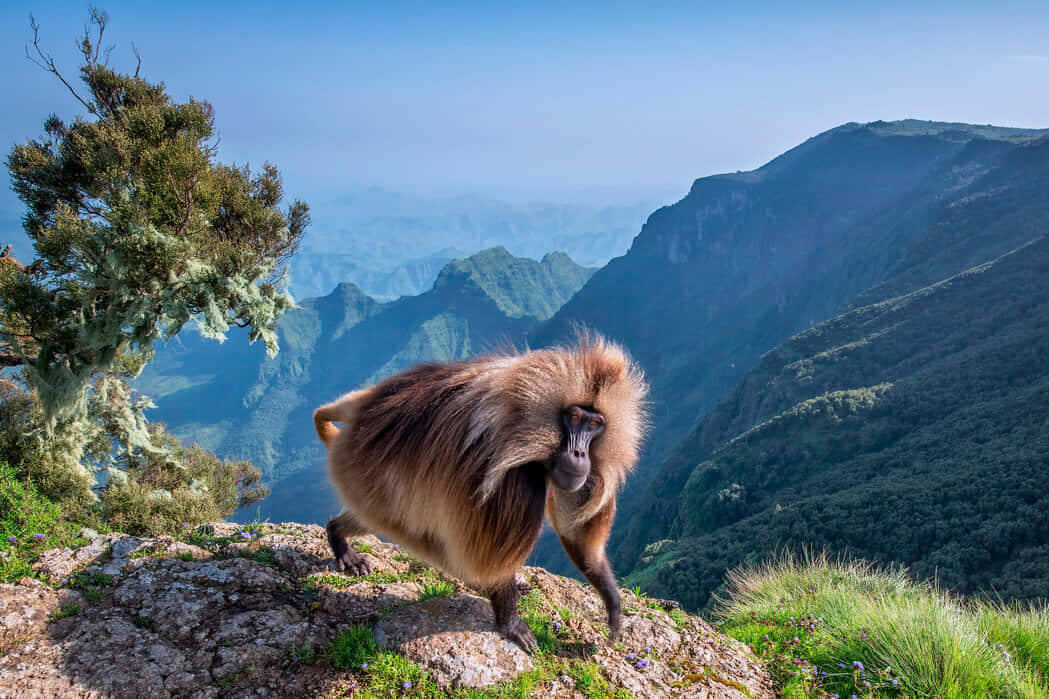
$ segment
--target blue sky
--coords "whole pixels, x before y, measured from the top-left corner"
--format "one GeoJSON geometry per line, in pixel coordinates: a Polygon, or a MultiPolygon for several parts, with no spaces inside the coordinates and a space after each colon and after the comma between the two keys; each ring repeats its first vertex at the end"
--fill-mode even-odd
{"type": "MultiPolygon", "coordinates": [[[[165,82],[176,98],[201,97],[215,104],[223,161],[278,163],[290,192],[317,204],[346,191],[373,185],[423,194],[480,193],[498,197],[569,200],[584,193],[634,199],[660,192],[684,194],[694,177],[756,167],[804,139],[844,122],[908,117],[1035,127],[1049,127],[1049,2],[1014,2],[638,3],[343,3],[187,2],[172,3],[106,2],[115,66],[133,69],[132,40],[141,49],[144,77],[165,82]]],[[[58,83],[24,59],[31,11],[41,25],[41,38],[70,76],[77,74],[74,41],[88,15],[86,3],[13,1],[0,8],[0,81],[6,100],[0,119],[0,138],[5,149],[38,133],[48,112],[70,117],[78,106],[58,83]]],[[[9,190],[0,196],[0,212],[20,209],[9,190]]]]}

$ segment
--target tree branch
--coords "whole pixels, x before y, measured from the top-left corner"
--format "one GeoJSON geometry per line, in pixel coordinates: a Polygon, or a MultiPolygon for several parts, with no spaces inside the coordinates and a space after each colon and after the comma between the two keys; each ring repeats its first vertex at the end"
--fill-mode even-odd
{"type": "Polygon", "coordinates": [[[53,56],[43,51],[39,44],[39,26],[32,15],[30,15],[30,23],[34,34],[33,45],[36,51],[38,58],[34,58],[30,53],[28,45],[25,48],[25,52],[26,58],[39,67],[55,75],[76,99],[92,113],[96,112],[95,108],[81,97],[72,86],[64,77],[57,68],[53,56]]]}
{"type": "Polygon", "coordinates": [[[135,44],[132,41],[132,49],[137,61],[134,77],[138,79],[140,71],[142,61],[140,53],[135,44]]]}

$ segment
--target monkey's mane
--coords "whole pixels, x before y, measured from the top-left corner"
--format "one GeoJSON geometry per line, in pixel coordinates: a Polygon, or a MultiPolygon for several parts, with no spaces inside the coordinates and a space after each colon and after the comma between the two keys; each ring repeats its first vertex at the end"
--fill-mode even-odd
{"type": "Polygon", "coordinates": [[[464,449],[486,444],[488,464],[478,494],[483,502],[496,492],[508,472],[531,461],[546,459],[560,446],[562,438],[561,412],[570,405],[591,406],[606,417],[605,431],[591,446],[592,467],[587,501],[576,513],[576,523],[583,523],[592,518],[615,498],[617,490],[637,462],[639,449],[647,424],[646,398],[647,386],[642,372],[620,346],[596,334],[580,332],[573,345],[504,356],[491,360],[491,368],[479,376],[472,386],[476,400],[464,449]]]}

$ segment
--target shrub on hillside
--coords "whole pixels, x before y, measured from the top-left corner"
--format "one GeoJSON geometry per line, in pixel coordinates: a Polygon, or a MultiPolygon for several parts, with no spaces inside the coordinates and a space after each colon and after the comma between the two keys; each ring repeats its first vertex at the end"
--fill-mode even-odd
{"type": "Polygon", "coordinates": [[[178,532],[185,522],[193,524],[220,519],[237,509],[260,500],[268,494],[268,489],[259,484],[261,473],[248,461],[223,460],[198,446],[183,447],[163,425],[154,424],[149,427],[157,442],[165,444],[169,449],[159,455],[145,455],[129,459],[122,469],[109,472],[113,480],[106,484],[100,499],[101,515],[109,525],[121,531],[137,535],[150,535],[178,532]],[[166,458],[169,453],[175,455],[175,459],[166,458]]]}
{"type": "MultiPolygon", "coordinates": [[[[224,460],[197,446],[183,447],[161,423],[148,425],[150,441],[161,447],[155,451],[122,451],[97,484],[88,481],[87,471],[73,471],[52,457],[52,447],[46,437],[45,417],[34,392],[8,380],[0,380],[0,460],[7,463],[5,477],[9,492],[33,494],[8,497],[10,502],[0,502],[5,507],[17,507],[17,497],[31,498],[21,506],[33,512],[62,511],[69,520],[93,526],[103,525],[140,536],[179,532],[183,522],[195,524],[221,518],[266,496],[268,490],[259,484],[260,472],[248,461],[224,460]]],[[[107,421],[100,421],[98,430],[90,435],[82,459],[102,464],[112,459],[111,433],[103,428],[107,421]]]]}

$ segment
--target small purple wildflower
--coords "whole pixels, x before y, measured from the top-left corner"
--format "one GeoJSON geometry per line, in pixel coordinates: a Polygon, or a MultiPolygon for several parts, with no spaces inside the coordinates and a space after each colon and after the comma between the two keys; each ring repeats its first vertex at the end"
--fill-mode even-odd
{"type": "Polygon", "coordinates": [[[863,664],[859,661],[853,661],[852,666],[860,670],[863,670],[864,668],[863,664]]]}
{"type": "Polygon", "coordinates": [[[189,523],[187,522],[182,522],[181,525],[183,527],[188,527],[189,525],[189,523]]]}
{"type": "Polygon", "coordinates": [[[9,542],[13,542],[17,541],[17,537],[15,536],[11,536],[7,538],[9,542]]]}
{"type": "Polygon", "coordinates": [[[635,660],[636,656],[635,652],[630,652],[627,656],[626,655],[627,659],[632,661],[635,660]]]}
{"type": "Polygon", "coordinates": [[[893,679],[892,682],[892,686],[898,686],[898,679],[893,679]]]}
{"type": "Polygon", "coordinates": [[[403,686],[403,689],[407,690],[411,689],[412,685],[411,681],[406,681],[403,686]]]}
{"type": "Polygon", "coordinates": [[[245,539],[250,539],[252,535],[247,532],[242,531],[241,533],[240,531],[240,536],[245,539]]]}
{"type": "Polygon", "coordinates": [[[645,651],[646,654],[651,652],[651,648],[646,646],[645,651]]]}
{"type": "Polygon", "coordinates": [[[42,533],[36,533],[32,536],[37,539],[41,539],[46,537],[46,535],[42,533]]]}
{"type": "Polygon", "coordinates": [[[63,578],[62,580],[61,578],[60,584],[65,584],[68,582],[68,578],[63,578]]]}
{"type": "Polygon", "coordinates": [[[366,662],[361,664],[361,668],[362,670],[366,670],[368,667],[368,662],[367,664],[366,662]]]}

